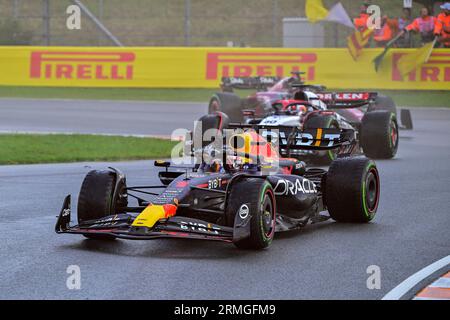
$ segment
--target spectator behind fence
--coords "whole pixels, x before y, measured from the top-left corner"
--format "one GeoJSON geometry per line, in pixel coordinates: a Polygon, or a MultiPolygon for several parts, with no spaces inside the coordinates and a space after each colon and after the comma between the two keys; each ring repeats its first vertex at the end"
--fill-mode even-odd
{"type": "Polygon", "coordinates": [[[423,45],[434,40],[434,34],[436,19],[435,17],[429,15],[429,10],[424,6],[421,10],[421,17],[417,18],[402,31],[403,35],[407,32],[415,31],[420,33],[422,45],[423,45]]]}
{"type": "Polygon", "coordinates": [[[399,28],[398,19],[391,19],[386,15],[384,15],[382,19],[381,27],[380,29],[376,29],[374,33],[374,40],[376,44],[377,47],[383,47],[390,41],[398,34],[399,28]]]}
{"type": "MultiPolygon", "coordinates": [[[[402,15],[398,20],[398,28],[400,31],[405,29],[408,25],[412,23],[411,14],[411,9],[409,8],[403,8],[402,15]]],[[[404,36],[397,41],[397,46],[401,48],[407,48],[412,47],[412,39],[410,33],[405,33],[404,36]]]]}
{"type": "Polygon", "coordinates": [[[362,31],[366,29],[367,27],[367,22],[370,16],[369,15],[367,12],[369,5],[368,3],[364,3],[360,8],[360,15],[356,18],[352,19],[355,21],[353,21],[356,28],[360,31],[362,31]]]}
{"type": "Polygon", "coordinates": [[[434,33],[438,38],[438,40],[441,46],[446,48],[450,48],[450,2],[447,2],[440,7],[444,11],[438,15],[435,26],[434,33]]]}

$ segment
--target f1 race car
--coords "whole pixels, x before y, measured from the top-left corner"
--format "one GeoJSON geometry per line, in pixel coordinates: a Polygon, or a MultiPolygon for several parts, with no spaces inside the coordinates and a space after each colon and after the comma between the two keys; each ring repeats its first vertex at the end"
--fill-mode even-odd
{"type": "MultiPolygon", "coordinates": [[[[213,240],[233,243],[240,249],[261,249],[270,246],[276,232],[301,228],[310,223],[322,222],[331,218],[339,222],[366,223],[372,220],[377,212],[380,190],[379,175],[374,161],[361,157],[345,157],[335,160],[328,171],[315,168],[306,168],[306,164],[298,160],[281,158],[271,144],[250,126],[235,127],[231,137],[225,136],[223,147],[219,151],[212,143],[198,148],[190,147],[193,153],[202,153],[201,160],[191,167],[177,167],[168,162],[156,161],[155,166],[163,169],[159,173],[160,185],[128,187],[125,175],[117,169],[110,168],[105,171],[90,171],[83,181],[78,200],[77,225],[71,225],[71,197],[67,195],[55,227],[57,233],[79,234],[91,239],[110,240],[118,238],[134,240],[148,240],[160,238],[175,238],[213,240]],[[210,156],[219,157],[212,161],[205,161],[210,156]],[[138,202],[133,207],[130,203],[131,198],[138,202]],[[328,209],[329,216],[322,214],[328,209]]],[[[296,142],[292,140],[292,148],[330,149],[345,146],[351,147],[353,132],[345,129],[304,129],[296,142]]]]}
{"type": "MultiPolygon", "coordinates": [[[[317,94],[307,91],[298,91],[292,99],[281,100],[274,103],[272,107],[275,111],[263,118],[256,117],[254,111],[250,110],[243,111],[245,123],[257,124],[263,126],[286,126],[313,129],[322,128],[332,128],[355,129],[356,134],[355,139],[357,145],[353,150],[355,154],[363,154],[372,159],[390,159],[396,155],[399,143],[399,130],[395,114],[386,110],[379,110],[365,113],[359,108],[375,99],[376,93],[358,94],[339,94],[339,102],[335,95],[329,97],[325,94],[317,94]],[[333,109],[329,110],[324,102],[332,104],[333,109]]],[[[296,150],[282,149],[282,156],[301,158],[300,159],[308,158],[318,163],[330,164],[342,150],[337,149],[325,151],[309,150],[296,150]]]]}
{"type": "MultiPolygon", "coordinates": [[[[307,85],[300,80],[300,73],[294,77],[282,79],[277,82],[277,78],[242,78],[234,79],[224,78],[222,87],[225,91],[229,91],[233,88],[248,88],[253,87],[262,90],[246,100],[241,101],[238,97],[230,93],[219,94],[212,98],[210,105],[210,114],[222,110],[227,116],[232,115],[230,121],[234,121],[269,126],[290,126],[304,128],[354,128],[357,133],[358,148],[355,148],[355,152],[366,155],[371,158],[388,159],[393,158],[397,152],[399,139],[399,128],[396,115],[397,110],[391,98],[378,96],[376,92],[340,93],[325,92],[323,86],[307,85]],[[277,83],[268,89],[264,89],[258,83],[266,84],[277,83]],[[239,111],[240,116],[236,116],[239,111]]],[[[296,153],[282,153],[283,156],[292,157],[303,157],[308,156],[317,162],[328,164],[335,159],[339,150],[322,152],[300,150],[296,153]]],[[[402,110],[402,117],[408,129],[413,128],[409,110],[402,110]]]]}
{"type": "MultiPolygon", "coordinates": [[[[213,113],[218,111],[226,114],[232,122],[241,122],[243,118],[242,110],[255,110],[256,115],[260,117],[269,114],[273,111],[272,106],[276,101],[287,99],[294,99],[295,95],[301,87],[303,91],[311,91],[314,93],[320,93],[319,100],[314,99],[313,103],[320,107],[319,102],[322,98],[328,98],[334,95],[338,103],[341,98],[351,96],[353,101],[359,96],[368,95],[363,92],[344,93],[346,92],[339,93],[325,92],[326,87],[319,85],[312,85],[306,84],[302,78],[303,72],[292,72],[292,76],[283,78],[277,77],[223,77],[220,87],[222,91],[215,94],[211,97],[209,104],[209,113],[213,113]],[[247,98],[242,99],[237,95],[232,92],[236,89],[256,90],[256,92],[247,98]]],[[[398,116],[397,108],[392,98],[384,95],[371,93],[373,98],[369,103],[363,104],[360,108],[365,107],[364,112],[369,112],[379,110],[386,110],[391,112],[398,116]]],[[[401,109],[401,117],[402,128],[410,130],[413,129],[413,125],[410,110],[406,109],[401,109]]],[[[326,99],[327,106],[330,110],[334,105],[330,103],[330,99],[326,99]]],[[[343,117],[349,114],[344,112],[343,117]]],[[[336,111],[340,113],[341,109],[336,111]]]]}

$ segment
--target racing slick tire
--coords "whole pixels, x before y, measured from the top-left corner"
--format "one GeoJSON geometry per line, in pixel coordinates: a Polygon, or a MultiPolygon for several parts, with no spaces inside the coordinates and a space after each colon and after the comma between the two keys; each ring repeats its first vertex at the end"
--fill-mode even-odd
{"type": "Polygon", "coordinates": [[[233,187],[229,196],[227,205],[226,214],[227,224],[232,227],[234,223],[236,215],[244,211],[246,215],[250,215],[250,236],[234,243],[239,249],[250,249],[257,250],[267,248],[271,243],[274,237],[276,221],[276,202],[274,192],[270,183],[266,179],[250,178],[246,178],[236,183],[233,187]]]}
{"type": "MultiPolygon", "coordinates": [[[[335,118],[335,117],[329,115],[325,116],[318,115],[310,118],[307,121],[304,125],[305,129],[332,128],[339,128],[339,124],[335,118]]],[[[325,165],[330,165],[332,161],[337,158],[337,150],[333,149],[335,150],[321,151],[317,157],[315,157],[315,163],[325,165]]]]}
{"type": "Polygon", "coordinates": [[[369,105],[368,112],[378,111],[379,110],[383,110],[388,111],[395,114],[397,117],[397,108],[395,103],[391,97],[383,95],[378,95],[375,100],[375,104],[370,106],[369,105]]]}
{"type": "Polygon", "coordinates": [[[224,93],[218,93],[214,94],[209,103],[208,113],[211,114],[215,112],[222,112],[226,114],[229,118],[231,122],[236,123],[240,123],[243,121],[242,106],[242,101],[240,97],[235,94],[226,92],[224,93]]]}
{"type": "Polygon", "coordinates": [[[325,177],[325,200],[328,211],[332,219],[338,222],[355,223],[366,223],[371,221],[375,216],[379,204],[380,188],[380,184],[378,171],[374,161],[363,157],[358,157],[354,158],[339,158],[332,163],[325,177]]]}
{"type": "Polygon", "coordinates": [[[227,115],[222,112],[215,112],[210,114],[202,116],[197,122],[194,131],[194,137],[201,137],[202,141],[202,148],[204,148],[213,142],[208,138],[212,138],[204,135],[211,129],[218,130],[214,134],[215,136],[224,129],[228,127],[230,121],[227,115]],[[201,127],[199,126],[201,123],[201,127]]]}
{"type": "Polygon", "coordinates": [[[392,159],[397,153],[399,141],[399,128],[395,114],[385,111],[373,111],[375,112],[366,113],[362,119],[361,128],[361,146],[366,156],[373,159],[392,159]]]}
{"type": "MultiPolygon", "coordinates": [[[[113,207],[113,198],[116,181],[116,177],[114,173],[110,171],[103,171],[93,170],[87,174],[82,184],[78,200],[78,223],[80,224],[85,221],[98,219],[117,213],[111,211],[117,211],[121,206],[123,207],[127,205],[124,203],[118,203],[113,207]]],[[[109,235],[82,234],[88,239],[103,240],[114,240],[116,237],[109,235]]],[[[124,181],[119,187],[126,188],[124,181]]]]}

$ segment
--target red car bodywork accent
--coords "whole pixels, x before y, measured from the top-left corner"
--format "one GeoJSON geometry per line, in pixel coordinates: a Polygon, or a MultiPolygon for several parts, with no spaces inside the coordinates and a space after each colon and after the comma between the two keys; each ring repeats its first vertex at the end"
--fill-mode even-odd
{"type": "Polygon", "coordinates": [[[167,204],[163,205],[163,206],[165,214],[166,219],[167,218],[175,216],[177,211],[177,206],[176,206],[172,204],[167,204]]]}
{"type": "Polygon", "coordinates": [[[177,188],[183,188],[187,186],[188,184],[188,182],[186,181],[179,181],[176,185],[177,188]]]}

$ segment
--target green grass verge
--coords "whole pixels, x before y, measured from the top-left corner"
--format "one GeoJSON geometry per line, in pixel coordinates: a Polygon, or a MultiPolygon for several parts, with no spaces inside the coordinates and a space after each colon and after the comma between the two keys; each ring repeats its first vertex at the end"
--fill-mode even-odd
{"type": "MultiPolygon", "coordinates": [[[[197,102],[206,102],[219,89],[158,89],[136,88],[78,88],[56,87],[32,87],[10,86],[0,86],[0,97],[10,98],[65,99],[103,100],[122,100],[145,101],[162,101],[197,102]]],[[[239,90],[237,93],[243,97],[247,96],[253,92],[252,90],[239,90]]]]}
{"type": "Polygon", "coordinates": [[[47,135],[13,134],[0,134],[0,165],[12,164],[56,163],[90,161],[111,161],[148,159],[169,158],[172,150],[176,143],[172,141],[152,138],[145,138],[110,136],[88,135],[73,135],[53,134],[47,135]]]}
{"type": "Polygon", "coordinates": [[[62,99],[115,100],[170,101],[185,101],[200,102],[207,101],[210,96],[218,90],[200,89],[152,89],[130,88],[76,88],[54,87],[20,87],[0,86],[0,97],[29,98],[49,98],[62,99]]]}
{"type": "Polygon", "coordinates": [[[380,93],[392,97],[398,106],[425,107],[445,107],[450,108],[450,90],[446,91],[407,91],[385,90],[381,90],[380,93]]]}
{"type": "MultiPolygon", "coordinates": [[[[47,98],[70,99],[114,100],[160,101],[204,102],[207,102],[213,93],[217,92],[217,89],[157,89],[135,88],[73,88],[39,87],[28,87],[0,86],[0,97],[19,98],[47,98]]],[[[387,90],[380,90],[381,93],[392,96],[398,106],[437,107],[450,107],[450,91],[409,91],[387,90]]],[[[243,97],[248,95],[254,91],[248,90],[241,90],[236,92],[243,97]]]]}

